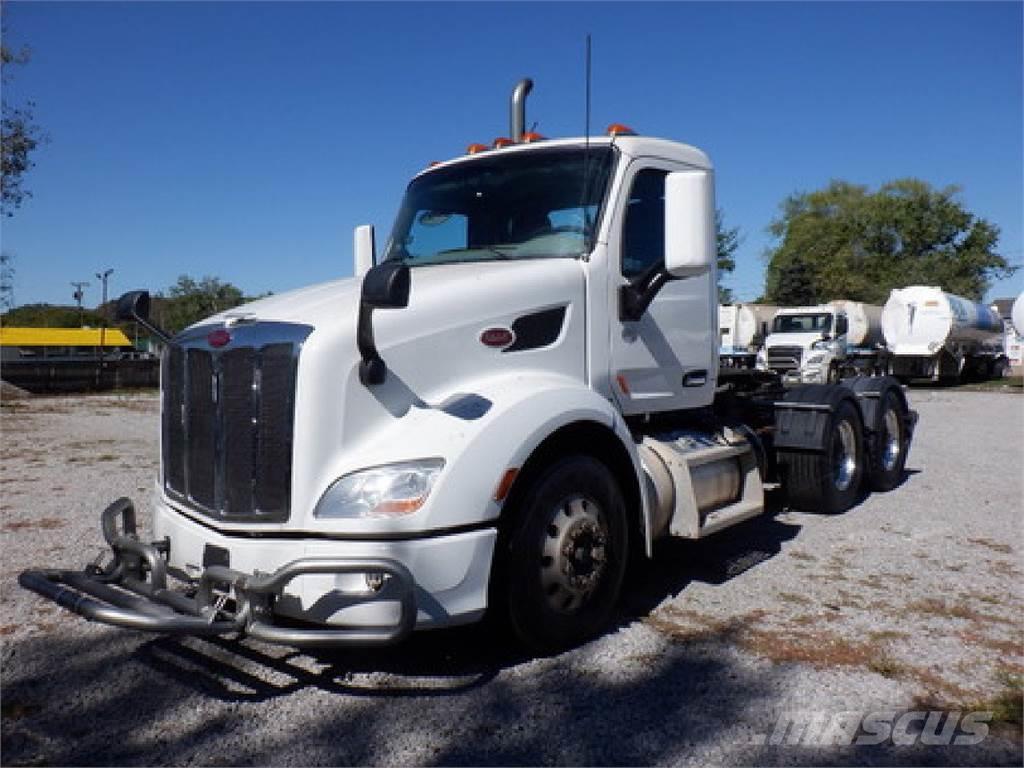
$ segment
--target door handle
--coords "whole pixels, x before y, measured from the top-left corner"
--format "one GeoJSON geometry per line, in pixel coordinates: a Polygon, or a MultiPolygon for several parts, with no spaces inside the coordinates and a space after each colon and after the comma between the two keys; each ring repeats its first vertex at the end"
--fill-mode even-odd
{"type": "Polygon", "coordinates": [[[698,370],[690,371],[684,374],[682,381],[683,387],[694,387],[703,386],[707,383],[708,373],[706,369],[700,369],[698,370]]]}

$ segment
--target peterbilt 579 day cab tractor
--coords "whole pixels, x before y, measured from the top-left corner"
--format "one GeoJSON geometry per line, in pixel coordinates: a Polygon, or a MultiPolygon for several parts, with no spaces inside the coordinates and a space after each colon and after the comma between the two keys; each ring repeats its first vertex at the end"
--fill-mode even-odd
{"type": "MultiPolygon", "coordinates": [[[[635,135],[618,125],[601,138],[546,140],[523,131],[528,80],[512,94],[512,137],[426,169],[411,180],[380,260],[374,259],[372,230],[356,230],[356,277],[267,298],[209,318],[167,340],[162,359],[161,461],[154,499],[152,537],[140,537],[131,501],[117,500],[100,515],[112,560],[83,570],[29,570],[20,583],[86,618],[124,627],[170,633],[243,635],[296,646],[393,643],[414,629],[473,622],[489,611],[505,615],[522,640],[537,648],[562,648],[598,633],[613,611],[630,557],[651,557],[657,540],[668,537],[699,539],[763,513],[765,488],[778,485],[792,507],[835,514],[853,505],[863,488],[891,489],[901,481],[915,417],[896,381],[882,377],[783,390],[777,376],[757,371],[719,372],[713,170],[707,155],[685,144],[635,135]]],[[[148,295],[135,291],[120,300],[120,314],[148,323],[148,295]]]]}

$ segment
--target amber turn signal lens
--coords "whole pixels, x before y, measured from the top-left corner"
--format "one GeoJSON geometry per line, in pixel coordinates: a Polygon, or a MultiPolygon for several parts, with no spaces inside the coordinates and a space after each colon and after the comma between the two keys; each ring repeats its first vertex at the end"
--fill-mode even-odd
{"type": "Polygon", "coordinates": [[[615,123],[608,126],[606,133],[610,136],[635,136],[636,134],[634,130],[622,124],[615,123]]]}

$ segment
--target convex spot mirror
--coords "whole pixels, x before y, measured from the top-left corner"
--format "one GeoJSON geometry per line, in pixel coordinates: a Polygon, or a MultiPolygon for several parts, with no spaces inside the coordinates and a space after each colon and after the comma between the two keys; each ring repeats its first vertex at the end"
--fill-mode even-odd
{"type": "Polygon", "coordinates": [[[694,169],[669,173],[666,177],[665,196],[665,268],[669,275],[678,278],[692,277],[703,274],[714,268],[716,260],[715,210],[713,171],[694,169]]]}

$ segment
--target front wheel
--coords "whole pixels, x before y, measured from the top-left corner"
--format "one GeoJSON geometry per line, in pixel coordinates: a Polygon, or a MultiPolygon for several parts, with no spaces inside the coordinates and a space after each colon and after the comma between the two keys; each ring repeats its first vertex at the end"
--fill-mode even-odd
{"type": "Polygon", "coordinates": [[[597,634],[607,624],[620,592],[627,561],[627,527],[625,506],[619,486],[609,469],[596,459],[583,455],[564,458],[542,471],[525,491],[513,512],[512,529],[506,554],[504,596],[512,626],[521,640],[534,649],[548,651],[572,646],[597,634]]]}
{"type": "Polygon", "coordinates": [[[863,460],[863,434],[857,407],[850,399],[841,399],[831,413],[828,422],[824,449],[820,451],[788,453],[786,460],[785,487],[790,506],[797,509],[835,513],[843,512],[855,503],[859,494],[864,471],[863,460]]]}

